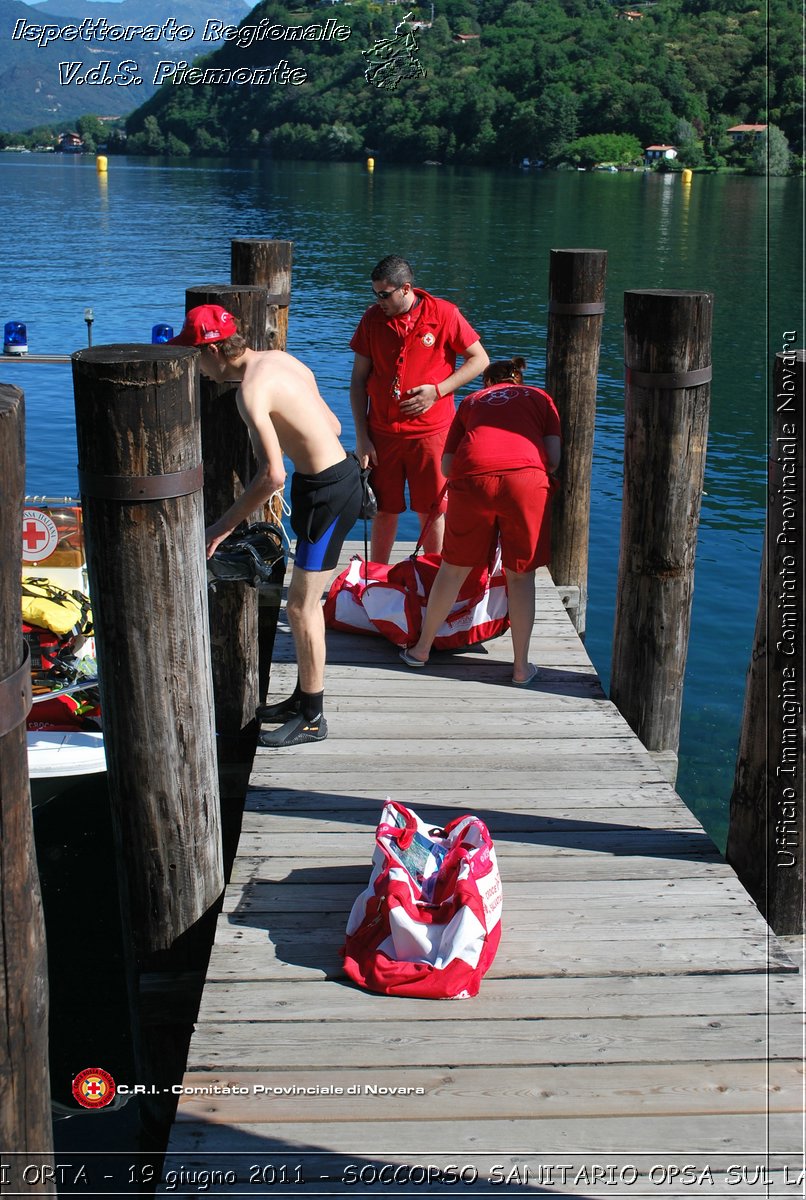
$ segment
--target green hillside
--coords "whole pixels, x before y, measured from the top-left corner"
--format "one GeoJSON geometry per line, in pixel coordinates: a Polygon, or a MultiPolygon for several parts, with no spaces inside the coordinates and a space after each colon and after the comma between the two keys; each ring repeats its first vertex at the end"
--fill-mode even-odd
{"type": "Polygon", "coordinates": [[[802,154],[800,100],[800,21],[798,0],[770,0],[766,8],[751,0],[665,0],[620,8],[600,0],[439,0],[408,9],[400,4],[322,4],[302,12],[265,0],[243,20],[240,35],[211,43],[212,54],[196,62],[213,75],[168,67],[168,82],[127,120],[128,152],[182,154],[270,153],[282,157],[354,159],[371,153],[399,162],[513,163],[524,158],[585,163],[610,150],[612,161],[628,161],[641,146],[669,142],[681,148],[681,161],[693,166],[740,165],[750,157],[750,141],[738,149],[724,131],[736,123],[770,123],[782,129],[795,154],[802,154]],[[631,136],[591,145],[591,136],[605,133],[631,136]]]}

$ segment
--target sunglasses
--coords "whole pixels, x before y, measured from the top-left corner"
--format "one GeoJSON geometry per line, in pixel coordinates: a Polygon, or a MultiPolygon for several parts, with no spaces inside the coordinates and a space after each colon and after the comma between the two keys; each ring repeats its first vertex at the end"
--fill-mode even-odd
{"type": "Polygon", "coordinates": [[[402,285],[398,285],[394,288],[389,290],[375,291],[373,288],[373,293],[377,300],[383,301],[390,297],[398,290],[407,285],[404,284],[402,285]]]}

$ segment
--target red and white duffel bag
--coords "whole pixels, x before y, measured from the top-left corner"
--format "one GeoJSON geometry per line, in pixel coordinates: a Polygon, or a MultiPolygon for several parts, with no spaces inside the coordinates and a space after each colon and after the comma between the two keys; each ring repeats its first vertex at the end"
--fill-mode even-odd
{"type": "MultiPolygon", "coordinates": [[[[418,640],[429,595],[441,561],[440,554],[416,555],[392,565],[368,562],[355,555],[348,568],[333,581],[324,604],[325,622],[328,628],[383,636],[397,646],[408,647],[418,640]]],[[[459,649],[500,636],[509,629],[508,598],[499,547],[492,565],[471,572],[433,643],[436,650],[459,649]]]]}
{"type": "Polygon", "coordinates": [[[343,956],[347,976],[368,990],[392,995],[442,999],[475,997],[498,949],[501,930],[502,889],[493,842],[485,825],[477,816],[463,815],[439,830],[427,826],[410,808],[387,800],[377,829],[372,871],[368,886],[356,899],[348,921],[343,956]]]}

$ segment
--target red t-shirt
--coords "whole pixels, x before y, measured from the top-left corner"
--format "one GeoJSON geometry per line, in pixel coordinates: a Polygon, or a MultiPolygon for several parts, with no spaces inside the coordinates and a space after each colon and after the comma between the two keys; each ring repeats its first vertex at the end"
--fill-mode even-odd
{"type": "Polygon", "coordinates": [[[454,373],[457,354],[464,355],[470,345],[479,340],[479,336],[454,304],[415,287],[420,302],[407,313],[387,318],[378,304],[374,304],[365,312],[350,343],[352,351],[371,360],[372,364],[366,385],[369,398],[368,427],[370,432],[391,433],[411,437],[438,432],[450,426],[455,410],[452,394],[445,395],[424,413],[411,416],[401,416],[399,405],[409,389],[424,384],[438,384],[454,373]]]}
{"type": "Polygon", "coordinates": [[[474,392],[462,401],[447,436],[444,453],[454,453],[451,478],[480,474],[494,473],[526,467],[541,467],[547,471],[542,441],[545,436],[561,436],[560,419],[553,401],[545,391],[535,387],[505,382],[474,392]]]}

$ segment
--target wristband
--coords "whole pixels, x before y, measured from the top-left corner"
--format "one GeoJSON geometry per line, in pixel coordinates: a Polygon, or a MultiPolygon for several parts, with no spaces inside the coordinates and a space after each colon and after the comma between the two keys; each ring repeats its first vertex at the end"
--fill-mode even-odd
{"type": "Polygon", "coordinates": [[[438,400],[444,398],[441,392],[440,391],[440,387],[438,382],[435,386],[435,389],[438,400]]]}

